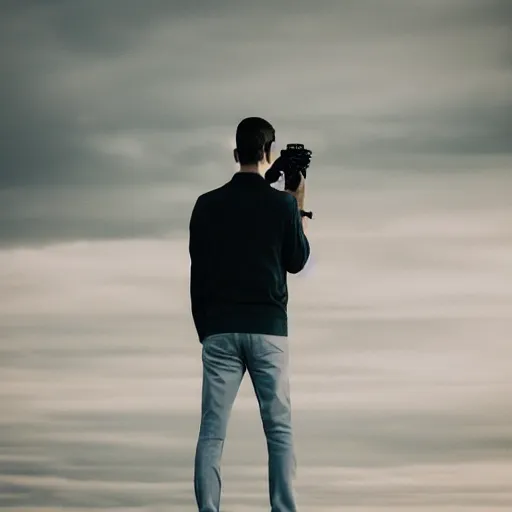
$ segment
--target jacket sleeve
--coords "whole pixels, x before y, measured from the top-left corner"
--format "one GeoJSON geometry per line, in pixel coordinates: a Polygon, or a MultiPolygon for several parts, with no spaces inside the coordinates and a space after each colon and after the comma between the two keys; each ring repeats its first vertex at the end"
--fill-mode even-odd
{"type": "Polygon", "coordinates": [[[200,216],[200,201],[197,200],[192,212],[189,225],[189,244],[190,266],[190,289],[191,311],[195,327],[200,341],[204,338],[204,277],[204,262],[205,254],[202,248],[201,238],[203,234],[201,231],[200,216]]]}
{"type": "Polygon", "coordinates": [[[283,244],[283,258],[286,271],[292,274],[298,273],[305,267],[310,255],[310,245],[304,231],[296,197],[289,195],[287,215],[285,220],[285,224],[283,244]]]}

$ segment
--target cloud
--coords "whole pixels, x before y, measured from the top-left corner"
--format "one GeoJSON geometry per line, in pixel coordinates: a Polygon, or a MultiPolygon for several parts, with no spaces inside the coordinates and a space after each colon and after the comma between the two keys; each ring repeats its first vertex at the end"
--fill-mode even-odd
{"type": "MultiPolygon", "coordinates": [[[[510,164],[510,99],[508,93],[512,84],[506,24],[509,8],[502,2],[415,2],[413,6],[397,0],[382,5],[374,2],[319,2],[313,11],[308,1],[272,7],[267,17],[265,9],[223,2],[212,5],[206,2],[181,3],[156,1],[98,2],[34,2],[11,3],[1,24],[7,44],[1,49],[8,69],[1,86],[1,137],[0,187],[10,190],[2,206],[11,214],[1,227],[1,238],[9,244],[133,236],[159,236],[168,217],[162,209],[147,222],[110,220],[107,207],[115,203],[121,211],[132,208],[129,197],[115,190],[131,188],[144,204],[149,204],[156,188],[176,183],[189,183],[198,193],[228,179],[233,167],[229,142],[239,119],[251,114],[263,115],[275,123],[282,146],[289,140],[301,140],[313,148],[318,172],[327,173],[342,161],[347,170],[400,168],[429,171],[433,168],[481,167],[491,162],[505,169],[510,164]],[[64,205],[57,215],[40,211],[37,219],[23,220],[23,212],[33,202],[52,206],[57,195],[70,206],[78,195],[91,206],[79,217],[64,205]],[[92,211],[99,203],[106,222],[103,227],[92,211]]],[[[170,217],[179,218],[178,229],[184,230],[191,201],[173,204],[170,217]]]]}
{"type": "MultiPolygon", "coordinates": [[[[313,246],[323,262],[308,278],[291,279],[292,396],[299,463],[298,489],[306,507],[338,505],[341,488],[348,503],[382,507],[403,504],[441,509],[455,502],[474,503],[476,490],[484,502],[511,503],[506,478],[511,466],[505,455],[510,443],[508,401],[511,392],[509,375],[510,295],[505,285],[510,267],[506,248],[475,243],[497,219],[489,216],[459,235],[458,243],[451,243],[450,225],[444,237],[413,232],[414,222],[401,221],[388,212],[388,228],[365,236],[355,224],[350,230],[320,229],[313,246]],[[468,307],[465,283],[470,283],[477,308],[468,307]],[[503,294],[503,314],[489,300],[503,294]],[[502,279],[480,279],[491,267],[502,279]],[[438,249],[425,253],[429,240],[436,240],[438,249]],[[475,242],[471,257],[467,256],[465,243],[475,242]],[[355,304],[362,309],[344,309],[345,304],[355,304]],[[402,272],[410,268],[412,280],[402,272]]],[[[201,381],[200,347],[195,338],[187,300],[187,245],[184,237],[167,240],[98,241],[5,250],[0,253],[0,279],[10,300],[0,302],[0,370],[4,384],[0,389],[0,443],[4,448],[0,461],[2,503],[27,509],[31,506],[103,507],[192,506],[192,459],[197,431],[201,381]]],[[[245,379],[235,405],[224,457],[226,504],[257,505],[266,501],[264,436],[250,380],[245,379]]],[[[427,226],[443,226],[447,219],[426,217],[427,226]]]]}
{"type": "MultiPolygon", "coordinates": [[[[510,445],[509,380],[511,282],[511,77],[509,31],[512,10],[508,1],[450,0],[330,1],[284,3],[184,2],[122,0],[77,2],[22,0],[3,3],[0,56],[6,64],[0,87],[0,372],[3,384],[0,388],[0,485],[3,504],[28,511],[63,506],[71,510],[98,508],[155,512],[174,507],[192,511],[192,455],[199,418],[201,356],[189,312],[186,229],[192,204],[199,194],[228,180],[235,169],[231,151],[236,122],[247,115],[263,115],[276,124],[278,143],[303,142],[315,152],[307,198],[316,215],[309,232],[313,250],[309,270],[290,279],[290,318],[293,372],[292,387],[299,466],[298,490],[304,505],[319,511],[338,510],[341,494],[346,510],[450,510],[453,505],[479,504],[490,512],[511,504],[507,450],[510,445]]],[[[267,501],[264,437],[250,381],[245,380],[234,408],[225,455],[225,505],[250,512],[267,501]]]]}

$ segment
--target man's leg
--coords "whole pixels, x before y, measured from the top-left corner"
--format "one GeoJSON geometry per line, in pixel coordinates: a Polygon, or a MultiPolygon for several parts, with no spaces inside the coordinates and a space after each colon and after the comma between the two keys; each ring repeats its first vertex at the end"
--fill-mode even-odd
{"type": "Polygon", "coordinates": [[[245,345],[245,353],[247,365],[258,401],[268,449],[268,462],[269,492],[272,512],[295,512],[297,508],[292,481],[295,477],[296,465],[292,432],[290,392],[289,381],[289,360],[288,341],[287,337],[266,335],[248,335],[245,345]]]}
{"type": "Polygon", "coordinates": [[[220,334],[206,338],[203,342],[202,352],[203,372],[202,395],[202,411],[201,422],[195,457],[194,480],[195,494],[199,512],[219,512],[221,491],[221,484],[220,467],[224,441],[231,410],[245,372],[245,365],[241,356],[239,338],[238,334],[220,334]]]}

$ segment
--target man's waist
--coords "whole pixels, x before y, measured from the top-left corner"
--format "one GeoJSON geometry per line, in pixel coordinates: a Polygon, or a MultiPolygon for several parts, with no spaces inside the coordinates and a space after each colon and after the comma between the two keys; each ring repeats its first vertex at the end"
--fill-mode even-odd
{"type": "Polygon", "coordinates": [[[205,304],[206,316],[216,316],[220,314],[231,314],[235,312],[242,315],[246,314],[252,316],[258,315],[267,316],[276,316],[286,317],[287,313],[287,303],[269,302],[242,302],[216,301],[205,304]]]}
{"type": "Polygon", "coordinates": [[[287,336],[288,332],[288,320],[286,310],[281,308],[264,304],[238,304],[224,307],[217,306],[207,310],[204,320],[203,330],[206,335],[227,332],[237,332],[269,334],[287,336]]]}

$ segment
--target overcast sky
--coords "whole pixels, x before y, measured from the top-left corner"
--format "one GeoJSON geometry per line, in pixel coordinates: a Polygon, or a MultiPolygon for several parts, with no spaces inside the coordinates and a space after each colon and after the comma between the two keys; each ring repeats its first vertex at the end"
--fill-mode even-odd
{"type": "MultiPolygon", "coordinates": [[[[308,269],[290,279],[293,394],[298,436],[299,492],[305,506],[320,510],[389,511],[406,504],[408,512],[436,512],[473,503],[488,512],[512,505],[510,374],[512,323],[512,4],[506,0],[331,0],[272,2],[129,0],[4,0],[0,2],[0,361],[0,502],[28,511],[63,505],[67,511],[84,511],[91,507],[149,512],[192,510],[191,472],[200,398],[200,351],[189,314],[187,234],[189,214],[198,195],[227,181],[236,170],[232,157],[236,124],[247,115],[263,116],[276,126],[278,143],[301,142],[314,152],[306,198],[316,217],[309,230],[313,253],[308,269]]],[[[251,386],[244,382],[226,449],[226,504],[241,512],[265,503],[264,445],[251,386]],[[248,431],[255,442],[243,442],[248,431]]]]}
{"type": "Polygon", "coordinates": [[[512,125],[512,61],[510,39],[512,7],[508,1],[440,0],[390,0],[259,2],[240,7],[241,2],[138,0],[43,1],[5,1],[1,19],[3,76],[0,86],[0,177],[2,214],[0,231],[3,244],[28,244],[66,240],[157,236],[185,227],[190,203],[199,189],[227,180],[232,169],[231,141],[238,120],[250,114],[265,116],[275,125],[282,146],[291,140],[305,142],[315,153],[314,176],[338,176],[359,169],[375,170],[385,176],[387,170],[426,171],[509,169],[512,125]]]}

